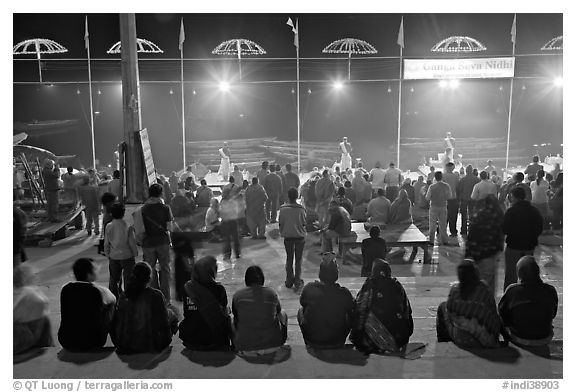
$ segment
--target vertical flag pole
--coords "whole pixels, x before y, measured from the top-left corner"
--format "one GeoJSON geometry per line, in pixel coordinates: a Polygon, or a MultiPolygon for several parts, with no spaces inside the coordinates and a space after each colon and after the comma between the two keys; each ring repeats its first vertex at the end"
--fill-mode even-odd
{"type": "Polygon", "coordinates": [[[240,40],[237,40],[236,44],[237,46],[237,55],[239,67],[239,79],[242,80],[242,76],[241,59],[241,47],[240,40]]]}
{"type": "Polygon", "coordinates": [[[400,47],[399,87],[398,92],[398,109],[397,146],[397,167],[400,168],[400,148],[401,126],[401,117],[402,87],[403,63],[402,61],[404,42],[404,36],[403,15],[401,21],[399,30],[397,43],[400,47]]]}
{"type": "Polygon", "coordinates": [[[514,18],[511,30],[512,51],[513,63],[513,74],[510,83],[509,111],[508,112],[507,137],[506,157],[505,166],[505,174],[508,175],[509,158],[510,144],[511,122],[512,111],[514,78],[515,58],[516,33],[516,14],[514,14],[514,18]]]}
{"type": "Polygon", "coordinates": [[[301,173],[301,164],[300,141],[300,131],[301,127],[300,114],[300,81],[299,58],[299,41],[298,22],[297,18],[295,26],[290,17],[285,23],[291,27],[294,34],[294,44],[296,48],[296,55],[297,87],[296,91],[297,101],[297,156],[298,172],[301,173]]]}
{"type": "Polygon", "coordinates": [[[298,172],[301,173],[301,132],[300,134],[301,129],[300,106],[300,80],[299,57],[299,46],[298,17],[296,23],[296,28],[295,39],[297,59],[297,150],[298,168],[298,172]]]}
{"type": "Polygon", "coordinates": [[[182,125],[182,150],[183,168],[186,169],[186,149],[185,126],[185,111],[184,88],[184,84],[183,61],[183,43],[185,39],[185,36],[183,22],[183,18],[181,18],[181,22],[179,40],[180,57],[181,73],[181,103],[182,119],[181,117],[182,125]]]}
{"type": "Polygon", "coordinates": [[[35,46],[37,56],[38,64],[39,76],[39,80],[42,85],[43,81],[42,76],[41,59],[40,48],[37,40],[36,39],[35,46]]]}
{"type": "Polygon", "coordinates": [[[89,91],[90,114],[91,128],[92,166],[96,172],[95,144],[94,123],[93,97],[92,90],[91,63],[90,50],[89,40],[88,25],[87,14],[85,20],[85,47],[87,51],[88,67],[89,91]]]}

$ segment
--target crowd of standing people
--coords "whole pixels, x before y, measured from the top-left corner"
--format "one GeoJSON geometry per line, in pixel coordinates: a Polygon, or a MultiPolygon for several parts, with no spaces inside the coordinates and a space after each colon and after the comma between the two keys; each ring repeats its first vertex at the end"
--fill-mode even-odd
{"type": "MultiPolygon", "coordinates": [[[[443,171],[429,170],[434,178],[410,180],[392,162],[385,171],[378,162],[370,172],[361,165],[343,170],[315,170],[303,184],[291,168],[263,162],[260,171],[249,181],[231,174],[219,201],[203,179],[198,186],[190,169],[181,176],[162,177],[148,188],[148,200],[134,215],[134,226],[128,226],[124,220],[125,208],[112,192],[108,198],[95,198],[88,175],[76,189],[79,199],[86,205],[96,204],[98,208],[87,213],[97,235],[99,206],[105,206],[104,251],[109,258],[110,278],[109,288],[97,286],[93,259],[78,259],[72,267],[76,281],[66,285],[61,292],[62,320],[58,334],[61,345],[69,350],[84,351],[104,346],[108,333],[120,353],[157,352],[168,346],[176,332],[187,348],[194,350],[235,350],[242,356],[264,355],[275,351],[287,341],[287,318],[274,289],[264,286],[265,278],[260,266],[250,266],[245,272],[245,287],[235,292],[230,309],[225,289],[217,280],[217,262],[215,256],[205,256],[194,262],[181,289],[183,318],[181,322],[170,297],[170,233],[186,230],[210,233],[211,239],[222,242],[224,262],[241,259],[241,235],[257,240],[266,239],[266,225],[277,223],[286,251],[286,287],[301,290],[297,319],[306,345],[326,349],[342,347],[349,335],[357,350],[367,353],[403,352],[414,329],[410,301],[400,282],[393,278],[380,233],[388,225],[413,222],[413,208],[428,209],[430,244],[438,233],[439,246],[458,246],[448,238],[458,236],[457,221],[461,214],[460,234],[465,238],[466,256],[457,267],[458,284],[452,287],[447,301],[438,307],[436,327],[439,342],[450,340],[465,347],[497,347],[508,341],[525,345],[546,344],[553,336],[552,321],[556,315],[558,300],[555,289],[541,280],[539,267],[533,256],[539,235],[550,226],[562,227],[562,173],[545,173],[536,160],[522,173],[504,182],[491,164],[479,172],[469,165],[460,174],[449,161],[443,171]],[[351,230],[351,220],[366,221],[371,226],[369,240],[362,244],[364,284],[355,299],[347,288],[337,283],[339,274],[333,242],[355,234],[351,230]],[[322,256],[317,281],[305,283],[301,277],[302,257],[308,231],[320,232],[322,256]],[[505,246],[505,293],[497,306],[495,299],[496,261],[505,246]],[[138,244],[142,249],[144,262],[137,264],[138,244]],[[77,311],[80,307],[91,315],[84,317],[77,311]]],[[[46,298],[27,281],[27,269],[14,262],[14,353],[36,346],[50,346],[46,298]],[[31,308],[24,306],[27,301],[36,304],[31,308]]]]}

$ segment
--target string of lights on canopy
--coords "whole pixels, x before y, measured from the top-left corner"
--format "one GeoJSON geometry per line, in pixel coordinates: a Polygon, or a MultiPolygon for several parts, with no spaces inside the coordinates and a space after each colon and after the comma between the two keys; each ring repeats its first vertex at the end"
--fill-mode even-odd
{"type": "Polygon", "coordinates": [[[13,48],[13,55],[22,55],[35,54],[38,61],[39,77],[40,83],[43,83],[42,77],[41,54],[48,54],[65,53],[69,51],[62,45],[50,39],[36,38],[23,41],[17,44],[13,48]]]}
{"type": "Polygon", "coordinates": [[[368,42],[359,39],[353,38],[346,38],[334,41],[325,47],[322,52],[325,53],[334,53],[343,54],[343,53],[348,55],[348,81],[351,77],[351,58],[352,54],[376,54],[377,52],[376,48],[368,42]]]}
{"type": "Polygon", "coordinates": [[[242,76],[241,59],[242,55],[262,55],[267,53],[264,48],[255,42],[247,39],[241,38],[236,38],[221,42],[214,50],[213,48],[212,54],[221,55],[233,55],[237,56],[239,65],[239,76],[242,80],[242,76]]]}
{"type": "Polygon", "coordinates": [[[546,43],[541,49],[543,51],[563,50],[563,36],[557,36],[546,43]]]}
{"type": "Polygon", "coordinates": [[[441,41],[434,45],[431,49],[432,52],[459,53],[473,52],[484,51],[488,49],[479,41],[473,38],[465,36],[453,36],[445,39],[441,41]]]}
{"type": "MultiPolygon", "coordinates": [[[[137,53],[163,53],[165,52],[156,45],[156,44],[151,41],[141,38],[137,38],[137,53]]],[[[113,44],[107,52],[109,54],[121,54],[121,41],[117,41],[114,45],[113,44]]]]}

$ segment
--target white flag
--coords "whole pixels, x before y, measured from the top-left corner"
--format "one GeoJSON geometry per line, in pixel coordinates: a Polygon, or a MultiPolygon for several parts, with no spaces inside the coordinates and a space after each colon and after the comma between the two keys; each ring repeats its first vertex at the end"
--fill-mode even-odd
{"type": "Polygon", "coordinates": [[[288,18],[286,24],[292,27],[292,30],[294,34],[294,46],[298,48],[299,47],[298,38],[298,22],[297,20],[296,25],[294,25],[291,18],[288,18]]]}
{"type": "Polygon", "coordinates": [[[86,50],[89,50],[89,41],[88,24],[87,16],[86,14],[85,21],[85,36],[84,34],[85,46],[86,50]]]}
{"type": "Polygon", "coordinates": [[[397,44],[403,48],[404,48],[404,32],[403,19],[403,15],[401,21],[401,22],[398,34],[397,44]]]}
{"type": "Polygon", "coordinates": [[[185,35],[183,22],[183,18],[181,18],[181,22],[179,38],[179,50],[182,51],[183,51],[183,44],[185,40],[185,35]]]}
{"type": "Polygon", "coordinates": [[[516,43],[516,14],[514,14],[514,18],[513,23],[511,29],[511,42],[516,43]]]}

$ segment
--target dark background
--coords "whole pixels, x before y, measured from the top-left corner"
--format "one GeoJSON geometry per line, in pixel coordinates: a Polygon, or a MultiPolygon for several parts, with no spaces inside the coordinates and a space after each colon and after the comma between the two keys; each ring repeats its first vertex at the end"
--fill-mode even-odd
{"type": "MultiPolygon", "coordinates": [[[[180,168],[181,129],[179,28],[183,16],[186,34],[184,49],[185,64],[186,136],[189,141],[275,136],[283,140],[296,140],[295,51],[291,29],[285,24],[287,17],[299,17],[302,141],[336,141],[347,135],[358,154],[371,166],[375,160],[388,161],[396,158],[398,101],[399,47],[396,42],[401,15],[397,14],[258,15],[192,14],[136,14],[137,36],[154,42],[164,50],[164,54],[139,54],[143,126],[148,128],[157,166],[164,172],[180,168]],[[347,78],[347,60],[334,60],[343,55],[323,54],[321,50],[332,41],[347,37],[360,38],[375,46],[379,54],[364,57],[397,57],[392,58],[352,59],[352,81],[340,91],[332,90],[331,81],[347,78]],[[267,55],[242,58],[243,83],[238,81],[238,61],[210,54],[219,43],[232,38],[245,38],[255,41],[267,51],[267,55]],[[232,88],[226,95],[218,91],[217,84],[221,79],[231,80],[232,88]]],[[[38,65],[33,56],[14,56],[14,121],[77,119],[81,122],[68,133],[30,139],[26,142],[50,150],[59,155],[77,154],[86,165],[90,162],[90,131],[87,64],[84,43],[84,14],[14,14],[14,44],[29,38],[50,38],[65,46],[69,53],[43,56],[43,79],[55,85],[23,84],[38,81],[38,65]]],[[[516,72],[511,137],[526,153],[526,161],[535,151],[533,144],[551,143],[541,154],[562,152],[562,88],[552,87],[552,79],[562,74],[562,56],[542,56],[541,47],[552,38],[562,34],[562,14],[517,14],[516,72]]],[[[463,80],[458,90],[440,90],[436,81],[402,81],[402,137],[442,138],[448,129],[457,137],[506,137],[510,79],[463,80]]],[[[96,154],[102,164],[112,163],[115,146],[122,140],[121,80],[119,55],[109,55],[105,52],[120,39],[118,14],[89,14],[89,24],[94,105],[96,154]]],[[[404,18],[405,47],[402,56],[416,58],[441,58],[447,56],[431,52],[430,48],[439,41],[453,35],[473,36],[488,48],[478,56],[511,56],[510,31],[513,14],[406,14],[404,18]]],[[[415,167],[419,158],[403,155],[401,159],[405,168],[415,167]]]]}

